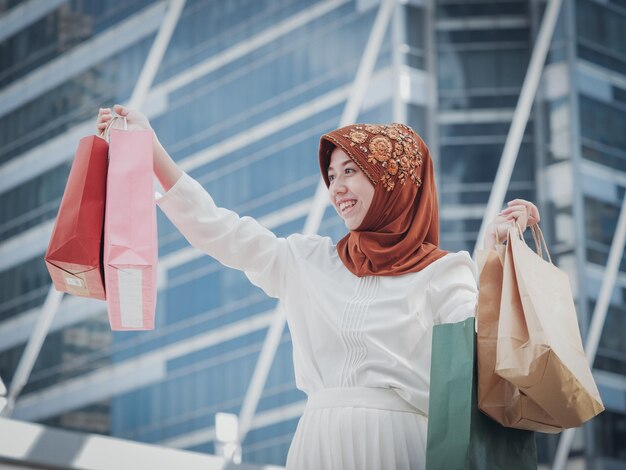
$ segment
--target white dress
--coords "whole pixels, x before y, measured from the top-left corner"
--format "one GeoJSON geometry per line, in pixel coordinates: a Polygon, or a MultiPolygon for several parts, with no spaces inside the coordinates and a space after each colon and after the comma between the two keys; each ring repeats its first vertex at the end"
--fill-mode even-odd
{"type": "Polygon", "coordinates": [[[425,461],[432,327],[436,323],[462,321],[475,313],[477,290],[475,266],[467,252],[450,253],[419,272],[394,277],[374,276],[356,277],[344,266],[330,238],[297,234],[281,239],[249,217],[239,217],[236,213],[216,206],[209,194],[192,178],[184,174],[172,188],[156,202],[191,244],[227,266],[244,271],[251,282],[282,302],[292,339],[296,386],[307,394],[307,406],[298,424],[287,458],[287,468],[302,470],[339,469],[424,469],[425,461]]]}

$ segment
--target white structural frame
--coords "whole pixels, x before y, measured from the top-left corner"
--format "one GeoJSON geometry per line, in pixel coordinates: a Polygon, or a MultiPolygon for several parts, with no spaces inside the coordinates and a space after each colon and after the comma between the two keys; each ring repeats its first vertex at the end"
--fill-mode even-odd
{"type": "MultiPolygon", "coordinates": [[[[620,265],[624,252],[626,241],[626,195],[625,195],[617,222],[616,231],[614,235],[600,291],[594,310],[585,344],[585,356],[592,369],[602,333],[620,265]]],[[[561,435],[552,470],[564,470],[576,429],[566,429],[561,435]]]]}
{"type": "MultiPolygon", "coordinates": [[[[364,98],[387,27],[390,22],[397,0],[382,0],[363,54],[347,101],[340,120],[340,127],[347,125],[355,121],[364,98]]],[[[274,359],[285,325],[286,319],[280,300],[276,308],[274,318],[265,339],[239,414],[239,444],[243,443],[252,423],[269,371],[274,359]]],[[[305,222],[303,234],[315,234],[318,230],[328,203],[328,196],[327,189],[322,179],[320,179],[310,211],[305,222]]]]}
{"type": "Polygon", "coordinates": [[[560,10],[562,0],[549,0],[543,16],[531,57],[507,137],[496,175],[476,242],[474,250],[474,256],[477,249],[482,248],[482,243],[488,224],[498,213],[503,204],[517,158],[521,142],[540,81],[545,62],[560,10]]]}
{"type": "Polygon", "coordinates": [[[129,108],[136,108],[141,107],[147,95],[150,90],[155,77],[179,20],[183,9],[187,0],[170,0],[170,4],[163,21],[156,36],[134,88],[128,104],[129,108]]]}
{"type": "MultiPolygon", "coordinates": [[[[3,415],[10,416],[14,408],[16,400],[29,378],[63,296],[63,292],[57,291],[52,284],[46,298],[42,311],[19,362],[9,388],[6,407],[2,411],[3,415]]],[[[130,103],[130,107],[140,107],[152,84],[157,71],[161,63],[185,4],[187,0],[170,0],[169,8],[166,13],[132,93],[130,103]]]]}
{"type": "MultiPolygon", "coordinates": [[[[167,110],[170,95],[201,77],[205,76],[246,55],[343,6],[350,0],[326,0],[310,7],[270,27],[232,45],[163,81],[152,88],[143,107],[145,113],[149,118],[162,115],[167,110]]],[[[71,159],[71,154],[68,150],[86,133],[91,132],[93,124],[88,121],[79,123],[66,131],[26,151],[19,156],[0,166],[0,191],[5,192],[71,159]]],[[[163,20],[167,5],[162,2],[148,7],[86,42],[84,46],[78,46],[91,60],[87,61],[81,57],[72,57],[78,62],[92,66],[100,60],[111,56],[111,47],[128,48],[135,43],[127,37],[136,38],[135,42],[148,35],[155,34],[163,20]],[[99,51],[106,49],[109,53],[103,56],[88,52],[92,49],[99,51]],[[140,33],[129,34],[128,29],[136,30],[138,23],[142,25],[140,33]],[[156,16],[159,24],[153,24],[156,16]],[[148,27],[142,24],[148,22],[148,27]]],[[[61,75],[65,81],[69,78],[66,69],[72,71],[63,55],[55,61],[54,69],[62,67],[65,72],[61,75]]],[[[179,166],[186,162],[192,166],[199,161],[206,163],[205,159],[197,157],[205,153],[201,151],[185,158],[179,162],[179,166]]],[[[0,90],[0,117],[4,113],[7,89],[0,90]]],[[[28,75],[28,80],[38,84],[42,80],[38,69],[28,75]]],[[[12,90],[20,97],[25,95],[19,90],[12,90]]],[[[45,75],[49,74],[56,75],[54,71],[47,70],[45,75]]],[[[41,95],[45,91],[39,90],[35,97],[41,95]]]]}
{"type": "Polygon", "coordinates": [[[55,314],[63,296],[63,292],[56,291],[53,285],[49,290],[40,315],[18,364],[16,370],[9,386],[7,397],[7,404],[1,415],[7,416],[11,416],[17,398],[26,384],[29,378],[44,341],[46,337],[55,314]]]}
{"type": "Polygon", "coordinates": [[[4,383],[0,384],[0,416],[2,415],[1,414],[5,408],[8,402],[6,396],[7,391],[5,385],[4,387],[4,383]]]}
{"type": "Polygon", "coordinates": [[[64,0],[30,0],[12,8],[0,18],[0,41],[3,41],[13,35],[17,32],[31,25],[52,11],[56,9],[66,1],[64,0]]]}
{"type": "MultiPolygon", "coordinates": [[[[497,214],[504,201],[524,133],[540,81],[545,62],[561,7],[562,0],[549,0],[540,27],[508,135],[476,243],[474,253],[482,246],[482,242],[488,224],[497,214]]],[[[587,336],[585,344],[586,357],[591,368],[592,367],[605,321],[611,296],[619,270],[619,266],[623,255],[626,238],[626,196],[623,202],[609,256],[600,294],[592,317],[590,330],[587,336]]],[[[564,470],[576,429],[568,429],[561,436],[552,470],[564,470]]]]}

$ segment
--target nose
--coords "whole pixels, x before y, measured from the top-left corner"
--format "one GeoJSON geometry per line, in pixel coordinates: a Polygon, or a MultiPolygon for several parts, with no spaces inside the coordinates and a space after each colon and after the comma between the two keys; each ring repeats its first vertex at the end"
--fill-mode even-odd
{"type": "Polygon", "coordinates": [[[347,190],[346,186],[337,178],[330,187],[329,192],[329,198],[332,206],[337,208],[337,199],[341,196],[346,194],[347,190]]]}
{"type": "Polygon", "coordinates": [[[330,194],[333,201],[334,202],[336,198],[336,195],[342,194],[346,193],[347,189],[344,182],[343,182],[342,178],[338,177],[336,177],[330,187],[330,194]]]}

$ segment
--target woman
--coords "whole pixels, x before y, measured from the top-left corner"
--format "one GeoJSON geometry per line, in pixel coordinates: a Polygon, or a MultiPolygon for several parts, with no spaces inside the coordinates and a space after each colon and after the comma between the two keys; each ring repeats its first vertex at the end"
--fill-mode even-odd
{"type": "MultiPolygon", "coordinates": [[[[280,239],[253,219],[216,206],[208,193],[198,183],[179,169],[154,136],[154,171],[167,193],[156,202],[191,244],[228,266],[244,271],[250,280],[272,297],[281,298],[292,338],[296,386],[308,395],[306,410],[300,419],[287,459],[287,469],[422,469],[425,463],[432,324],[460,321],[474,314],[477,290],[474,264],[467,252],[448,253],[438,248],[438,213],[432,161],[424,141],[406,125],[350,125],[321,136],[319,162],[332,204],[350,232],[335,246],[328,237],[296,234],[280,239]]],[[[493,247],[496,231],[503,239],[513,219],[523,228],[540,220],[536,207],[525,200],[511,201],[490,226],[485,245],[493,247]]],[[[140,112],[116,106],[115,113],[127,117],[129,129],[151,129],[148,120],[140,112]]],[[[112,117],[110,109],[100,109],[97,127],[101,132],[112,117]]]]}

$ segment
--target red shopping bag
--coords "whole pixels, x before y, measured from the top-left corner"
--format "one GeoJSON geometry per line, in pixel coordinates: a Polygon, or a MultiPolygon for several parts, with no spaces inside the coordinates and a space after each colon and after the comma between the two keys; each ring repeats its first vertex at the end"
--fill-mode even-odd
{"type": "Polygon", "coordinates": [[[109,321],[113,330],[153,330],[156,304],[156,296],[158,248],[156,216],[156,207],[154,199],[153,178],[152,131],[145,130],[135,131],[112,129],[110,133],[105,226],[104,235],[104,259],[109,321]]]}
{"type": "Polygon", "coordinates": [[[102,249],[103,224],[105,205],[107,171],[108,143],[98,136],[88,136],[80,140],[66,186],[52,234],[45,256],[45,262],[56,290],[79,296],[105,300],[105,291],[103,274],[102,249]]]}

